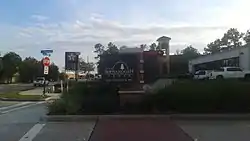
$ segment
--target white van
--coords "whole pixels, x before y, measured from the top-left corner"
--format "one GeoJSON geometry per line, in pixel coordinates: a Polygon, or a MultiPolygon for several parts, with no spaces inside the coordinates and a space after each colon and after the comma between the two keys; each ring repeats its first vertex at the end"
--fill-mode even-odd
{"type": "Polygon", "coordinates": [[[200,80],[210,79],[209,78],[209,76],[212,71],[210,70],[198,70],[200,71],[196,71],[194,75],[193,79],[200,80]]]}

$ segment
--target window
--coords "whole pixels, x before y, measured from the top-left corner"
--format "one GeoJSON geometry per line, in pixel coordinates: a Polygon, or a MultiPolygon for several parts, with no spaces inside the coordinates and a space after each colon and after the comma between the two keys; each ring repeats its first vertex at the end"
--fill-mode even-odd
{"type": "Polygon", "coordinates": [[[239,68],[227,68],[227,71],[243,71],[239,68]]]}
{"type": "Polygon", "coordinates": [[[225,70],[222,68],[218,68],[213,71],[220,72],[225,70]]]}
{"type": "Polygon", "coordinates": [[[194,74],[196,75],[205,75],[206,74],[205,71],[199,71],[194,74]]]}

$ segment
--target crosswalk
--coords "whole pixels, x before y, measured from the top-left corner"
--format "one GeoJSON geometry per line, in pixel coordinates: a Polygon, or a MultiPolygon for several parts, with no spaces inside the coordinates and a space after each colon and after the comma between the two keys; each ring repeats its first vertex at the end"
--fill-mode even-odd
{"type": "Polygon", "coordinates": [[[94,122],[93,122],[87,121],[89,122],[71,122],[67,123],[65,122],[61,122],[37,123],[26,132],[18,141],[88,141],[91,134],[93,130],[94,126],[94,122]]]}

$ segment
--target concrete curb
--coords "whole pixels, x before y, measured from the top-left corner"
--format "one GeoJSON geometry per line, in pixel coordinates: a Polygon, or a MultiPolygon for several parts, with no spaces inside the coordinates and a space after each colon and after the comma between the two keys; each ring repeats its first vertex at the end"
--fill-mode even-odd
{"type": "Polygon", "coordinates": [[[100,117],[97,115],[48,115],[50,116],[45,116],[40,118],[40,121],[58,122],[76,122],[89,120],[93,121],[91,120],[96,120],[100,117]]]}
{"type": "Polygon", "coordinates": [[[172,114],[170,115],[48,115],[41,118],[42,121],[61,122],[80,121],[92,120],[103,119],[118,119],[122,120],[129,119],[162,119],[181,120],[250,120],[250,114],[172,114]]]}

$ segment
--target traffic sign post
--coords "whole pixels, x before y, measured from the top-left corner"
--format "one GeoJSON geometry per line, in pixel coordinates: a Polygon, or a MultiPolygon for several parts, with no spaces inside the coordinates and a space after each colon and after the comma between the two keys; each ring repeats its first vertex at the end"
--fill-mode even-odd
{"type": "Polygon", "coordinates": [[[44,70],[44,77],[43,90],[43,94],[45,97],[46,83],[46,75],[50,74],[49,73],[50,60],[49,55],[50,57],[53,52],[53,50],[47,49],[45,50],[41,50],[41,52],[44,57],[42,61],[44,68],[43,66],[44,70]]]}
{"type": "Polygon", "coordinates": [[[48,75],[49,71],[49,66],[44,66],[44,75],[48,75]]]}
{"type": "Polygon", "coordinates": [[[43,58],[43,65],[45,66],[49,66],[50,64],[50,58],[46,56],[46,57],[43,58]]]}
{"type": "Polygon", "coordinates": [[[50,74],[49,73],[49,72],[50,58],[46,56],[46,57],[43,58],[44,72],[44,76],[45,74],[44,78],[43,91],[43,95],[45,95],[46,85],[46,75],[50,74]]]}

